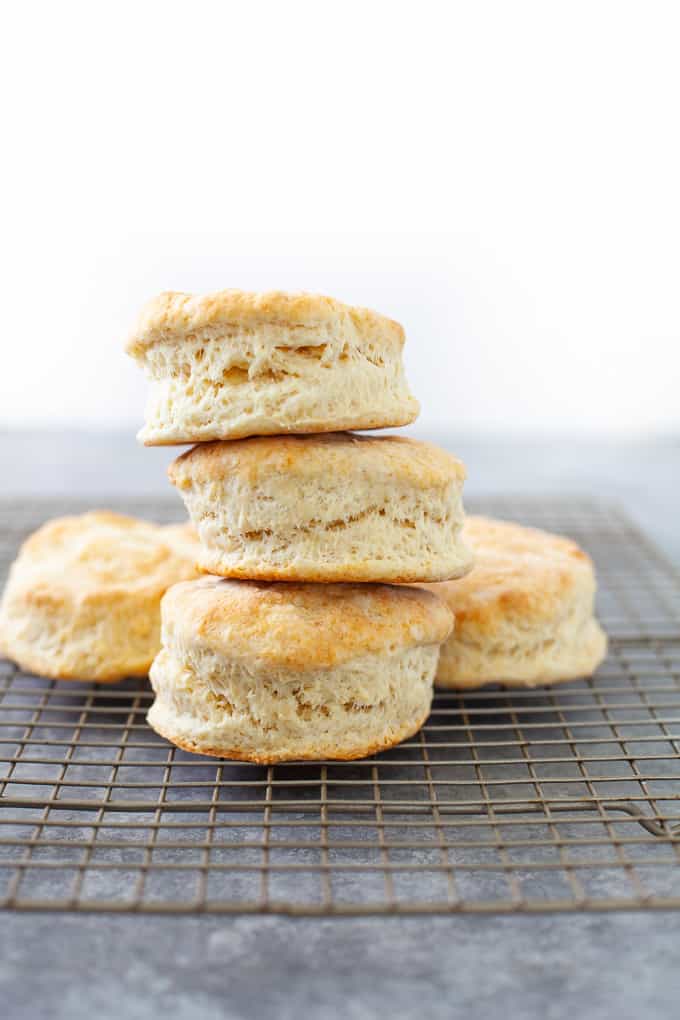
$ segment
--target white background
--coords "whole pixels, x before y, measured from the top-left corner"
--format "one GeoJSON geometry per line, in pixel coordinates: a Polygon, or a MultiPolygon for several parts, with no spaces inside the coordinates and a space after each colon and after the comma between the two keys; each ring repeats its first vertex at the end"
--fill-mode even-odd
{"type": "Polygon", "coordinates": [[[121,340],[144,300],[161,289],[207,290],[223,287],[309,289],[374,307],[402,321],[407,331],[407,362],[412,388],[423,404],[420,428],[498,432],[669,433],[680,427],[680,7],[674,3],[521,3],[227,3],[62,3],[4,5],[0,38],[0,86],[3,94],[2,159],[0,426],[135,428],[141,423],[145,386],[134,364],[121,353],[121,340]]]}

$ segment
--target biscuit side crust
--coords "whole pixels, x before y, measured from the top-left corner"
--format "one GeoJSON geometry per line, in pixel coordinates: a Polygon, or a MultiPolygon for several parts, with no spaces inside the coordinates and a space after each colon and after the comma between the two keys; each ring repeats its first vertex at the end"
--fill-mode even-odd
{"type": "Polygon", "coordinates": [[[369,342],[351,342],[325,334],[302,338],[279,326],[271,336],[238,332],[227,338],[218,336],[212,329],[180,344],[162,340],[145,349],[141,364],[150,382],[144,424],[138,438],[147,445],[165,445],[273,434],[329,432],[350,428],[396,427],[415,420],[420,407],[408,388],[399,345],[377,346],[369,342]]]}
{"type": "Polygon", "coordinates": [[[151,681],[157,697],[148,715],[150,725],[171,741],[197,752],[265,764],[288,760],[349,759],[365,756],[400,742],[419,728],[429,711],[438,652],[436,645],[407,649],[388,656],[367,656],[328,670],[301,673],[284,669],[260,671],[212,654],[174,645],[163,649],[152,666],[151,681]]]}

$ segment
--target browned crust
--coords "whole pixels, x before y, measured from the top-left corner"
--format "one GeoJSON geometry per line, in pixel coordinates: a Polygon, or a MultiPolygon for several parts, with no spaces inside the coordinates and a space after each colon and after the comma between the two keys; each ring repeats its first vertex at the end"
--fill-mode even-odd
{"type": "Polygon", "coordinates": [[[179,583],[168,590],[162,602],[162,615],[165,626],[173,632],[173,639],[190,646],[205,648],[231,659],[254,661],[301,672],[334,667],[362,656],[441,643],[450,635],[453,621],[450,611],[434,594],[412,586],[351,584],[321,585],[222,579],[213,575],[196,581],[179,583]]]}
{"type": "Polygon", "coordinates": [[[270,428],[258,426],[255,433],[249,428],[228,428],[208,433],[202,430],[200,434],[186,435],[179,439],[156,438],[156,439],[142,438],[144,429],[140,430],[137,438],[147,447],[164,446],[173,447],[202,442],[225,441],[252,438],[256,436],[292,434],[304,435],[333,433],[350,429],[367,431],[405,426],[414,422],[419,415],[419,405],[412,397],[412,410],[395,411],[386,415],[367,418],[359,414],[350,418],[341,418],[333,421],[317,423],[309,427],[295,425],[286,427],[282,424],[276,424],[270,428]]]}
{"type": "Polygon", "coordinates": [[[595,582],[592,561],[576,543],[562,536],[500,520],[469,514],[462,531],[462,540],[471,547],[475,560],[473,570],[461,580],[454,583],[435,583],[433,587],[423,585],[447,603],[456,618],[456,641],[469,629],[471,634],[494,634],[499,625],[511,620],[523,620],[537,623],[558,618],[563,606],[581,590],[586,597],[595,582]]]}
{"type": "Polygon", "coordinates": [[[168,468],[169,479],[180,488],[195,482],[240,478],[251,486],[280,476],[318,479],[331,473],[340,486],[345,479],[360,477],[363,482],[368,474],[395,482],[404,481],[418,489],[427,489],[464,481],[466,474],[464,465],[449,452],[429,443],[397,435],[367,436],[346,432],[317,434],[261,436],[229,441],[201,442],[178,457],[168,468]]]}
{"type": "Polygon", "coordinates": [[[28,604],[46,609],[57,609],[76,600],[78,606],[116,604],[120,600],[138,599],[144,609],[150,600],[155,604],[171,584],[195,575],[193,560],[200,548],[192,526],[169,527],[105,510],[94,510],[81,514],[49,519],[25,539],[12,566],[6,591],[28,604]],[[94,572],[90,565],[102,548],[115,553],[110,570],[94,572]],[[93,542],[95,553],[82,554],[80,542],[93,542]],[[131,533],[141,539],[136,545],[126,545],[125,540],[131,533]]]}
{"type": "MultiPolygon", "coordinates": [[[[199,559],[198,568],[204,575],[221,577],[230,580],[245,580],[328,584],[364,582],[368,583],[417,585],[447,581],[464,577],[472,568],[472,560],[468,561],[454,573],[447,570],[427,572],[420,570],[416,573],[388,574],[384,568],[379,568],[374,572],[368,569],[363,569],[356,564],[329,565],[325,570],[316,570],[302,571],[295,567],[285,568],[275,568],[265,564],[261,567],[230,567],[226,569],[213,562],[209,562],[207,558],[199,559]]],[[[433,591],[441,600],[445,601],[437,592],[433,591]]]]}
{"type": "Polygon", "coordinates": [[[422,727],[431,712],[429,708],[416,722],[406,725],[397,738],[385,739],[360,750],[350,751],[338,751],[331,754],[309,753],[301,755],[285,754],[261,754],[247,753],[235,748],[212,748],[200,747],[193,741],[181,740],[172,736],[161,727],[151,723],[147,714],[147,721],[150,727],[161,736],[183,750],[200,755],[252,763],[260,765],[270,765],[293,761],[322,761],[326,760],[347,761],[361,759],[392,748],[417,733],[422,727]]]}
{"type": "Polygon", "coordinates": [[[201,330],[228,327],[256,328],[263,325],[307,329],[345,329],[369,340],[404,345],[404,331],[400,324],[372,310],[349,305],[330,297],[302,292],[249,292],[236,289],[229,289],[202,295],[168,291],[154,297],[145,305],[126,345],[126,351],[133,356],[141,354],[148,345],[160,339],[178,341],[201,330]]]}

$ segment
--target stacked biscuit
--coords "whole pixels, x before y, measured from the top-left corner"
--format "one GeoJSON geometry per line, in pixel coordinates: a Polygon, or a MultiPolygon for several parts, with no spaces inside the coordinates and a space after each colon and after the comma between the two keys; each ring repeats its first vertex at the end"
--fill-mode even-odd
{"type": "Polygon", "coordinates": [[[150,725],[176,744],[199,752],[262,762],[300,759],[357,757],[391,746],[418,730],[429,712],[440,644],[450,635],[453,616],[441,600],[420,588],[395,585],[449,580],[467,574],[473,560],[463,538],[463,464],[435,446],[393,436],[367,437],[343,431],[403,425],[416,419],[418,405],[408,390],[402,363],[403,331],[399,325],[375,313],[311,295],[262,294],[227,291],[205,298],[166,293],[147,306],[127,346],[152,381],[145,425],[139,437],[147,444],[198,443],[170,466],[170,478],[182,495],[201,542],[199,566],[211,576],[173,586],[162,602],[162,648],[149,673],[157,697],[149,714],[150,725]]]}
{"type": "Polygon", "coordinates": [[[108,681],[149,673],[157,696],[148,718],[156,730],[185,749],[252,761],[356,757],[391,746],[418,730],[429,710],[433,684],[459,690],[496,682],[525,687],[585,676],[605,657],[606,639],[594,616],[595,577],[591,560],[570,540],[500,521],[462,514],[463,464],[438,448],[391,435],[371,438],[343,430],[398,426],[413,421],[419,410],[403,375],[401,326],[382,316],[319,296],[223,292],[204,298],[167,293],[148,304],[127,346],[152,382],[142,439],[147,444],[197,443],[170,467],[170,477],[185,501],[194,525],[164,527],[103,511],[53,520],[27,539],[12,567],[0,606],[0,651],[25,669],[58,679],[108,681]]]}

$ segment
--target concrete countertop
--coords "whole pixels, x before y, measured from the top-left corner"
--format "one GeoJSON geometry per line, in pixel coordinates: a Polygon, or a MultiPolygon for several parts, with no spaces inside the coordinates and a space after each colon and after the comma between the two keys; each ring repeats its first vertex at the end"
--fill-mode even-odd
{"type": "MultiPolygon", "coordinates": [[[[0,928],[0,982],[4,1015],[14,1020],[41,1018],[151,1018],[168,1014],[175,1018],[334,1018],[405,1017],[529,1018],[561,1020],[578,1013],[589,1020],[648,1020],[675,1015],[680,991],[680,913],[662,913],[330,919],[291,919],[280,917],[197,917],[3,913],[0,928]]],[[[675,562],[680,564],[680,440],[627,442],[515,441],[451,436],[442,443],[466,460],[470,477],[467,491],[476,496],[500,493],[581,494],[621,504],[675,562]]],[[[93,505],[105,505],[107,495],[158,496],[168,490],[163,471],[173,451],[139,449],[128,435],[6,433],[0,436],[1,496],[28,499],[91,496],[93,505]]]]}

